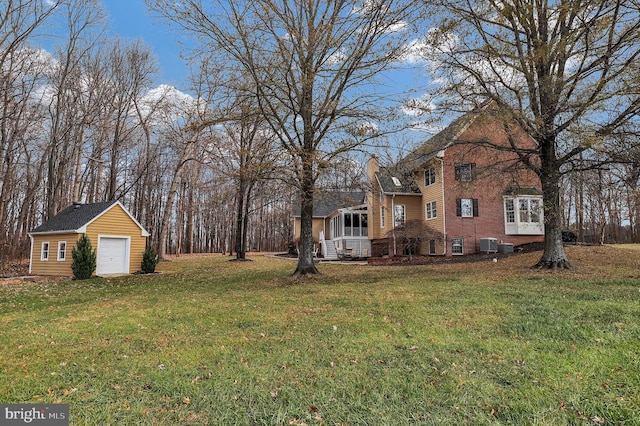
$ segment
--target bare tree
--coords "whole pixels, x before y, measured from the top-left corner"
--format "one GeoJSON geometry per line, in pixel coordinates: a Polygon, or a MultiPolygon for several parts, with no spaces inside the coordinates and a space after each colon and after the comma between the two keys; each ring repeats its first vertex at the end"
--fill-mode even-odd
{"type": "Polygon", "coordinates": [[[7,0],[0,3],[0,271],[4,270],[6,260],[12,257],[24,255],[24,237],[35,214],[34,208],[41,168],[33,167],[41,158],[39,151],[34,149],[40,141],[39,124],[43,120],[38,102],[38,92],[45,79],[45,52],[34,47],[30,42],[33,37],[55,14],[62,1],[26,0],[7,0]]]}
{"type": "Polygon", "coordinates": [[[68,179],[66,173],[75,163],[73,157],[74,153],[78,154],[80,150],[76,145],[84,141],[83,137],[85,120],[79,107],[80,99],[84,94],[82,83],[82,58],[90,54],[97,40],[105,19],[99,2],[92,1],[66,3],[61,11],[64,15],[66,27],[66,40],[59,48],[56,56],[57,64],[52,73],[49,86],[51,92],[48,106],[49,120],[49,141],[46,153],[48,159],[46,169],[46,218],[52,217],[63,203],[68,203],[70,195],[65,184],[68,179]]]}
{"type": "Polygon", "coordinates": [[[374,86],[365,84],[396,59],[407,34],[405,19],[409,12],[406,1],[400,0],[378,1],[320,0],[259,0],[251,1],[237,0],[204,2],[200,0],[188,0],[178,3],[168,0],[148,0],[147,4],[178,26],[199,37],[204,51],[214,51],[225,57],[230,67],[238,69],[251,78],[260,109],[268,125],[290,155],[301,202],[301,240],[299,260],[294,276],[318,273],[313,261],[312,212],[315,183],[318,167],[359,144],[373,132],[363,131],[378,118],[381,103],[374,86]]]}
{"type": "Polygon", "coordinates": [[[541,180],[545,206],[545,239],[544,252],[537,266],[555,268],[571,267],[562,247],[560,193],[561,176],[572,169],[574,161],[580,157],[594,168],[605,156],[598,155],[611,150],[611,137],[640,112],[640,81],[637,77],[637,64],[640,54],[640,7],[637,2],[592,0],[579,2],[564,0],[545,1],[539,0],[476,1],[472,0],[435,0],[427,7],[434,7],[438,21],[426,37],[424,54],[431,62],[433,76],[443,82],[433,98],[440,97],[440,106],[447,110],[468,108],[490,98],[501,110],[506,123],[517,123],[538,142],[532,150],[512,147],[522,162],[537,173],[541,180]]]}

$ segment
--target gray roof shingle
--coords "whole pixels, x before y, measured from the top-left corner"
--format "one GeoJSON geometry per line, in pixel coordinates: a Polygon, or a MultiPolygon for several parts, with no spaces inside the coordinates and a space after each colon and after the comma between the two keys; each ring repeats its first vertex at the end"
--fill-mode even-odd
{"type": "Polygon", "coordinates": [[[75,203],[61,211],[56,215],[33,230],[32,233],[44,233],[63,232],[67,231],[72,232],[81,228],[117,202],[118,201],[109,201],[87,204],[79,204],[75,203]]]}
{"type": "Polygon", "coordinates": [[[419,147],[410,153],[405,157],[399,161],[407,170],[414,170],[422,166],[437,155],[437,153],[453,145],[464,131],[474,122],[479,115],[483,112],[484,108],[480,110],[474,110],[463,115],[454,120],[444,129],[435,135],[419,147]]]}
{"type": "MultiPolygon", "coordinates": [[[[361,205],[366,202],[366,193],[363,191],[346,191],[342,192],[324,192],[316,193],[313,209],[313,217],[326,217],[337,210],[343,208],[361,205]]],[[[293,216],[299,217],[301,214],[301,209],[299,204],[293,206],[293,216]]]]}
{"type": "Polygon", "coordinates": [[[396,173],[390,169],[382,169],[378,172],[376,172],[376,177],[384,193],[409,194],[421,194],[421,193],[413,177],[404,173],[396,173]],[[394,182],[393,177],[397,178],[400,184],[399,186],[394,182]]]}

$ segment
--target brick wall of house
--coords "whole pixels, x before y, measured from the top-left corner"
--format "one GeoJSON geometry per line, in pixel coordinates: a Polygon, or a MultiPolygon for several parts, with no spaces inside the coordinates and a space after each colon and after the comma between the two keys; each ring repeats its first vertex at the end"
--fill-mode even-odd
{"type": "MultiPolygon", "coordinates": [[[[479,251],[480,239],[490,237],[502,242],[518,245],[526,243],[541,241],[545,238],[541,235],[505,235],[504,201],[503,196],[505,190],[511,186],[530,187],[540,188],[540,181],[533,172],[516,163],[516,154],[514,154],[470,143],[455,145],[447,149],[444,161],[445,202],[447,254],[451,254],[451,238],[464,238],[464,255],[479,251]],[[460,198],[478,199],[478,217],[457,217],[456,212],[456,201],[460,198]],[[456,181],[455,165],[460,163],[475,163],[475,179],[471,181],[456,181]]],[[[479,120],[474,123],[458,138],[462,141],[475,142],[486,140],[487,135],[491,136],[492,142],[503,144],[509,143],[502,127],[494,121],[485,121],[479,120]]],[[[520,131],[518,139],[523,145],[535,143],[520,131]]]]}

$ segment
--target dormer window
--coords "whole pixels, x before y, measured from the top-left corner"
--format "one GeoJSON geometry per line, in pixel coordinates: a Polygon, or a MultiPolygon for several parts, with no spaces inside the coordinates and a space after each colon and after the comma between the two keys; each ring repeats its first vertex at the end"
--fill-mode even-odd
{"type": "Polygon", "coordinates": [[[401,187],[402,185],[400,181],[397,177],[394,176],[392,177],[391,178],[393,182],[396,187],[401,187]]]}

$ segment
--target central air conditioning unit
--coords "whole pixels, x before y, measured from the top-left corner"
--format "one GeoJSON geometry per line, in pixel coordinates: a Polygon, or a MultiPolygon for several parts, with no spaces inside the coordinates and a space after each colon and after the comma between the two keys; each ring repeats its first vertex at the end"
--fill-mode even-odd
{"type": "Polygon", "coordinates": [[[481,238],[480,241],[480,251],[486,253],[497,253],[498,251],[498,243],[496,238],[481,238]]]}

